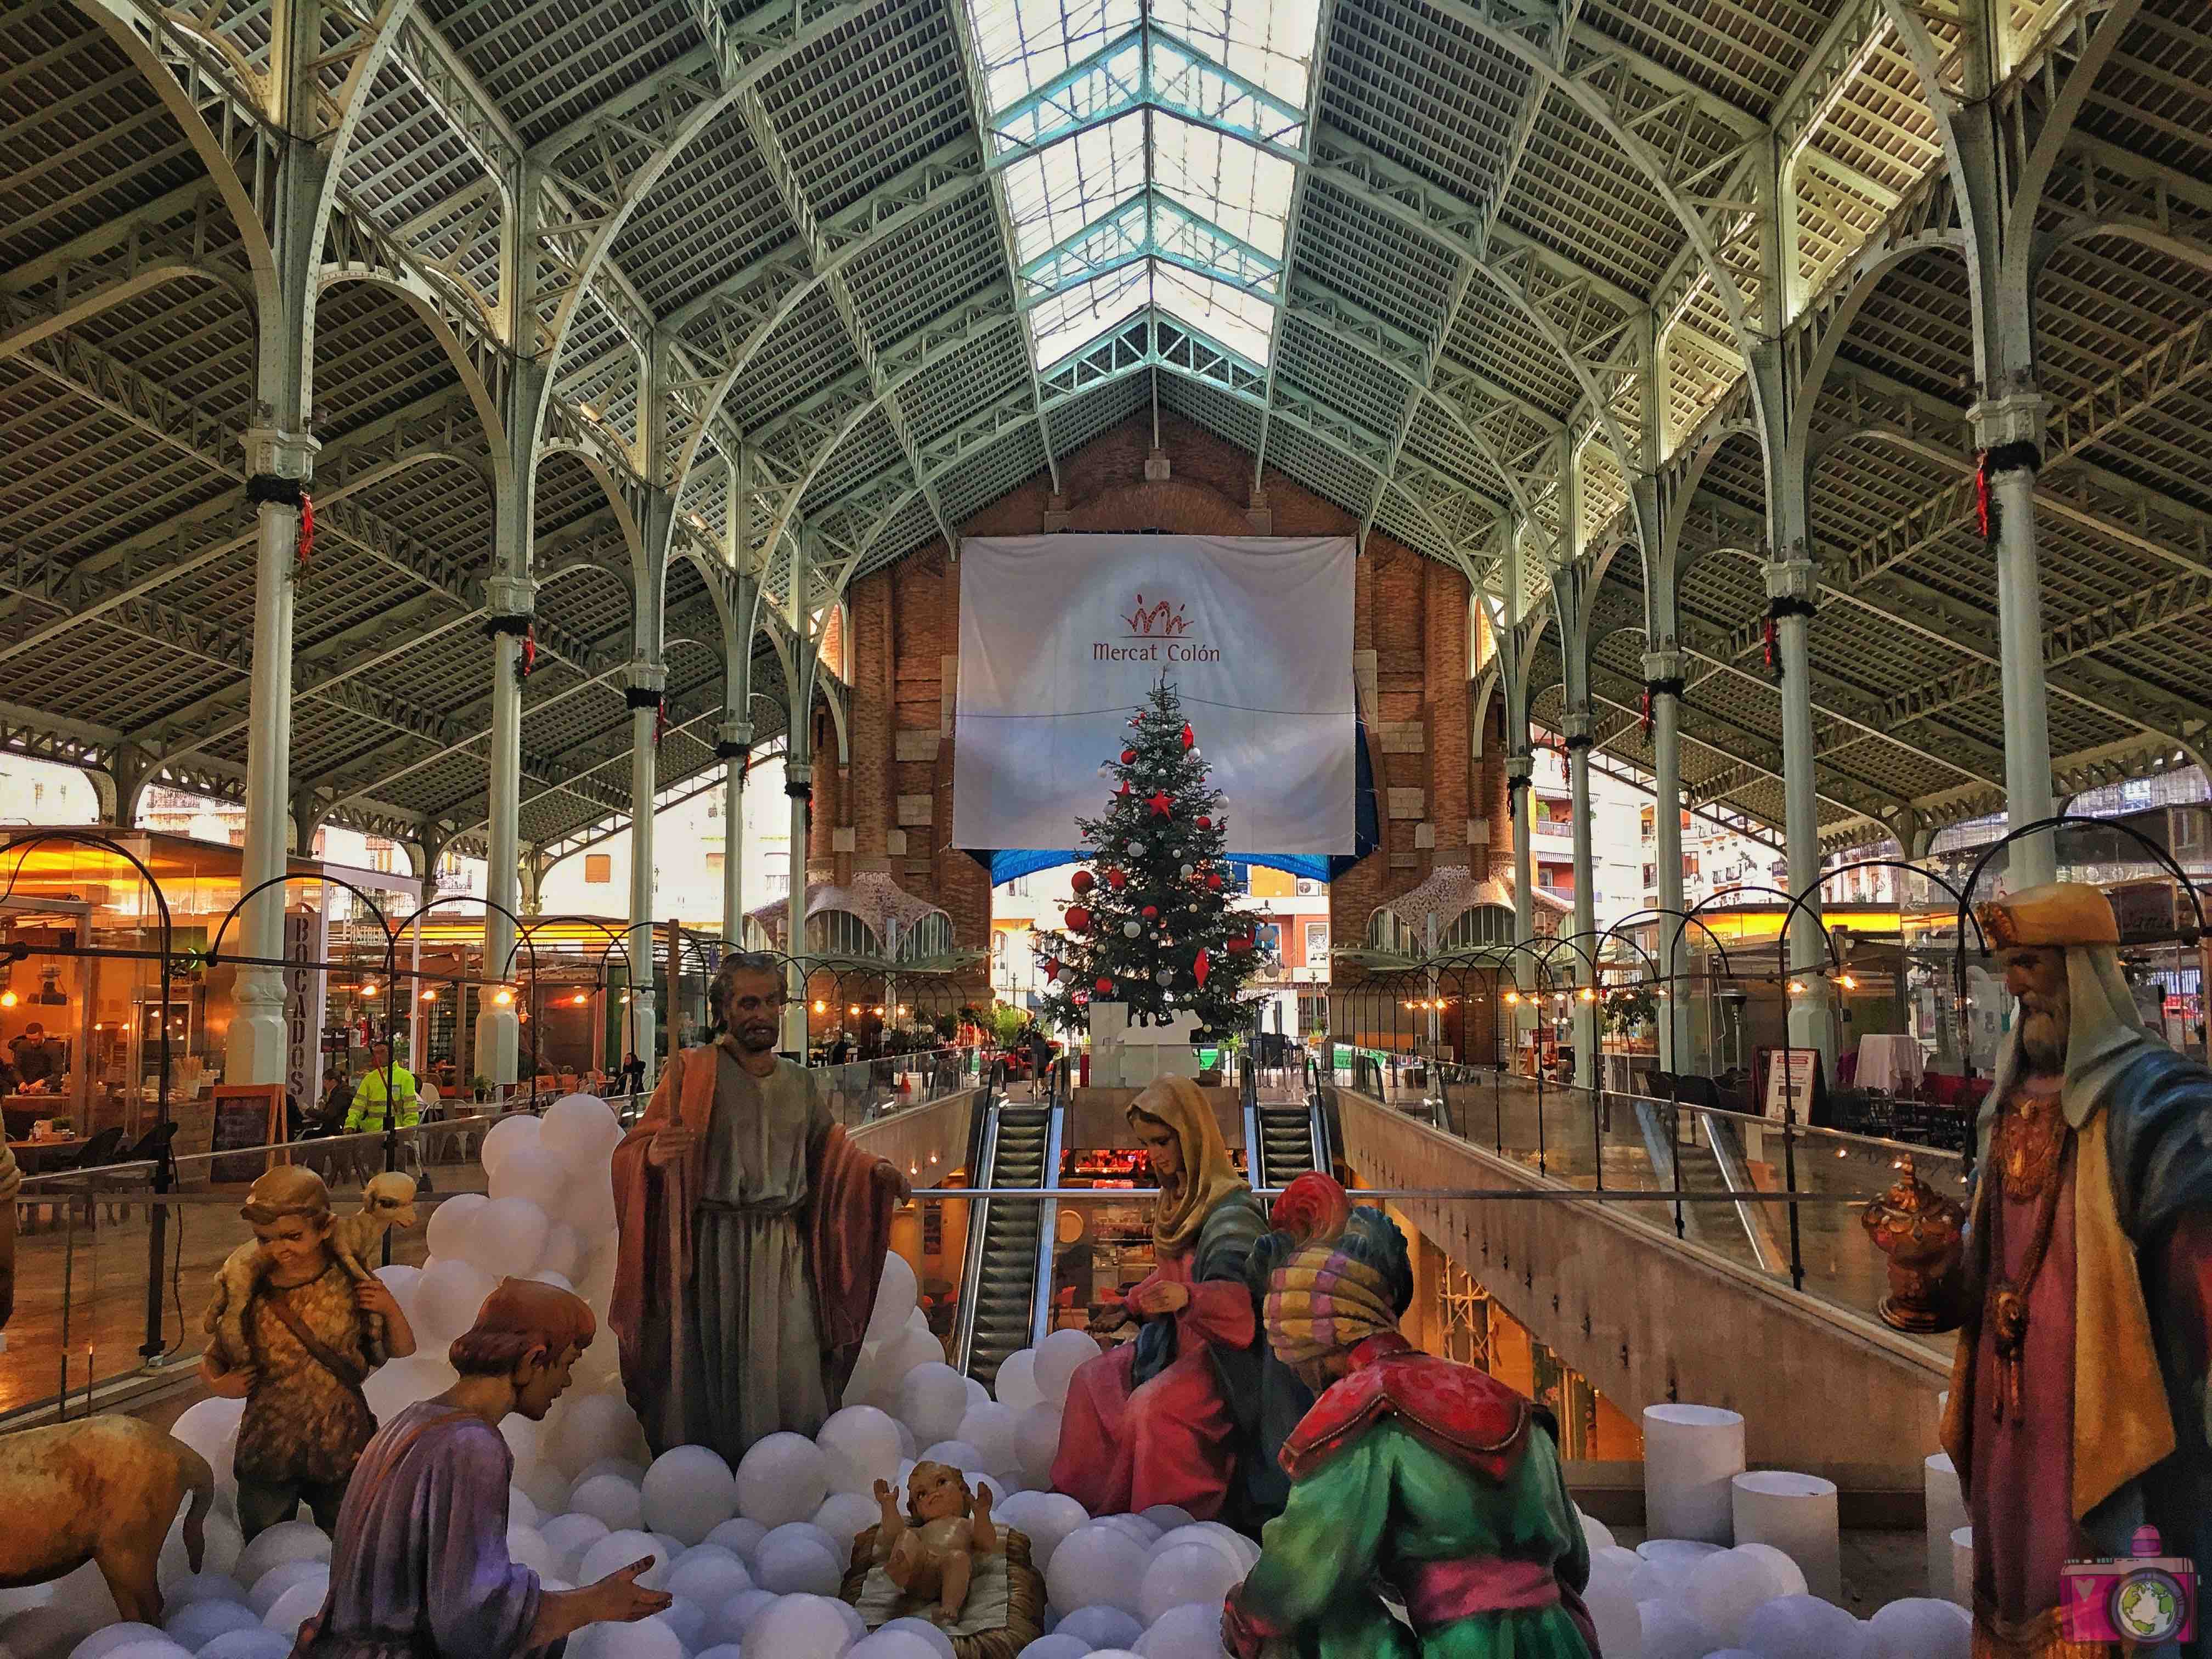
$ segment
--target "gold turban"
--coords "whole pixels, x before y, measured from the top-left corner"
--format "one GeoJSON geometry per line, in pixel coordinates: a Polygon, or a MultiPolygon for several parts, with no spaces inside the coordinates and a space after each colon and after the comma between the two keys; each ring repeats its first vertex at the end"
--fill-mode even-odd
{"type": "Polygon", "coordinates": [[[2094,886],[2075,883],[2052,883],[1978,905],[1975,913],[1989,946],[1995,950],[2118,945],[2118,933],[2114,914],[2104,893],[2094,886]]]}

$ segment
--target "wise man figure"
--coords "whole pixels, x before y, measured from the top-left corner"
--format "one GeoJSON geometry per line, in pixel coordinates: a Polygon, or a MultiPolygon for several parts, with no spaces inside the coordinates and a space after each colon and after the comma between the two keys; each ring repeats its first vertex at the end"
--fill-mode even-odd
{"type": "MultiPolygon", "coordinates": [[[[2144,1029],[2118,965],[2114,913],[2097,888],[2057,883],[1977,907],[1984,937],[2000,958],[2019,1013],[1978,1123],[1979,1176],[1962,1267],[1944,1285],[1960,1332],[1942,1437],[1966,1490],[1973,1534],[1974,1659],[2105,1659],[2120,1646],[2069,1635],[2060,1571],[2069,1559],[2129,1557],[2138,1527],[2155,1526],[2167,1555],[2212,1565],[2212,1446],[2208,1446],[2206,1376],[2212,1302],[2212,1073],[2144,1029]]],[[[2200,1627],[2197,1638],[2128,1651],[2203,1659],[2212,1653],[2200,1627]]]]}
{"type": "Polygon", "coordinates": [[[850,1142],[806,1070],[778,1056],[775,1042],[786,999],[780,966],[764,955],[738,954],[724,960],[708,990],[720,1037],[672,1057],[641,1121],[617,1147],[612,1164],[620,1247],[610,1311],[626,1390],[655,1455],[678,1444],[707,1444],[735,1465],[755,1441],[780,1430],[812,1435],[838,1404],[872,1315],[895,1209],[910,1195],[903,1173],[850,1142]]]}

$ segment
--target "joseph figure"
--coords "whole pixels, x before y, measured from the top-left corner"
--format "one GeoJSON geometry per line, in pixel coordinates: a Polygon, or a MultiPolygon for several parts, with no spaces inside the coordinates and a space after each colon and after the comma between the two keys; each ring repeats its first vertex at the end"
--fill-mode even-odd
{"type": "MultiPolygon", "coordinates": [[[[2120,1646],[2069,1637],[2060,1571],[2069,1559],[2128,1557],[2138,1527],[2155,1526],[2166,1555],[2212,1565],[2212,1445],[2208,1445],[2206,1377],[2212,1305],[2212,1073],[2144,1030],[2118,965],[2115,916],[2097,888],[2061,883],[2027,890],[1976,910],[1990,948],[2000,956],[2019,1013],[1978,1123],[1979,1175],[1962,1266],[1945,1284],[1960,1331],[1942,1437],[1966,1490],[1973,1538],[1974,1659],[2117,1659],[2120,1646]]],[[[2201,1620],[2195,1639],[2130,1648],[2130,1653],[2207,1659],[2201,1620]]]]}
{"type": "Polygon", "coordinates": [[[785,997],[779,965],[763,956],[736,955],[725,961],[710,987],[710,1004],[724,1035],[673,1057],[640,1121],[617,1147],[612,1165],[620,1244],[610,1313],[627,1393],[656,1455],[678,1444],[707,1444],[735,1466],[755,1441],[780,1430],[812,1435],[836,1407],[868,1325],[888,1244],[891,1212],[908,1197],[908,1182],[894,1164],[861,1152],[835,1121],[808,1072],[775,1052],[785,997]]]}

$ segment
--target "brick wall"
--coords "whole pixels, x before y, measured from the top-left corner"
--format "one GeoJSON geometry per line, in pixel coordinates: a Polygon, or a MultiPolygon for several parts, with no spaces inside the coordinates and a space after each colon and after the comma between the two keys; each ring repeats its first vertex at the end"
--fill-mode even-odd
{"type": "MultiPolygon", "coordinates": [[[[1419,884],[1437,863],[1471,862],[1480,872],[1510,860],[1498,713],[1483,761],[1471,760],[1468,591],[1464,578],[1376,532],[1358,560],[1353,628],[1355,651],[1372,653],[1373,707],[1362,694],[1377,790],[1382,847],[1332,884],[1333,938],[1356,945],[1375,906],[1419,884]],[[1495,823],[1487,846],[1468,844],[1470,817],[1495,823]]],[[[904,888],[945,907],[963,948],[988,945],[991,904],[987,874],[970,856],[949,848],[953,755],[949,673],[957,673],[958,572],[938,542],[854,586],[845,638],[854,694],[850,763],[836,797],[817,787],[817,857],[833,857],[841,879],[857,868],[888,868],[904,888]],[[831,823],[852,830],[850,853],[830,854],[831,823]]],[[[969,518],[963,534],[1033,534],[1054,527],[1110,533],[1156,530],[1193,534],[1357,534],[1354,516],[1269,471],[1255,501],[1250,455],[1164,410],[1159,433],[1171,476],[1149,481],[1150,417],[1134,417],[1061,460],[1062,496],[1040,474],[969,518]]]]}

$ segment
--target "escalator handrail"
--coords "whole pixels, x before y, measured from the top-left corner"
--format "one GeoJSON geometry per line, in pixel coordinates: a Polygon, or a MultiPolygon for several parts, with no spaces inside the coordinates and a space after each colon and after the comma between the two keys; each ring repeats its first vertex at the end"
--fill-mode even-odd
{"type": "MultiPolygon", "coordinates": [[[[1041,1344],[1049,1333],[1052,1308],[1051,1299],[1057,1250],[1057,1200],[1040,1200],[1039,1224],[1035,1275],[1032,1281],[1030,1317],[1030,1346],[1041,1344]]],[[[1060,1182],[1066,1103],[1055,1086],[1048,1108],[1047,1130],[1040,1175],[1047,1182],[1057,1186],[1060,1182]]]]}
{"type": "Polygon", "coordinates": [[[1260,1124],[1256,1068],[1249,1056],[1244,1056],[1240,1067],[1241,1104],[1247,1156],[1247,1174],[1255,1185],[1270,1184],[1271,1177],[1264,1161],[1265,1139],[1260,1124]]]}

